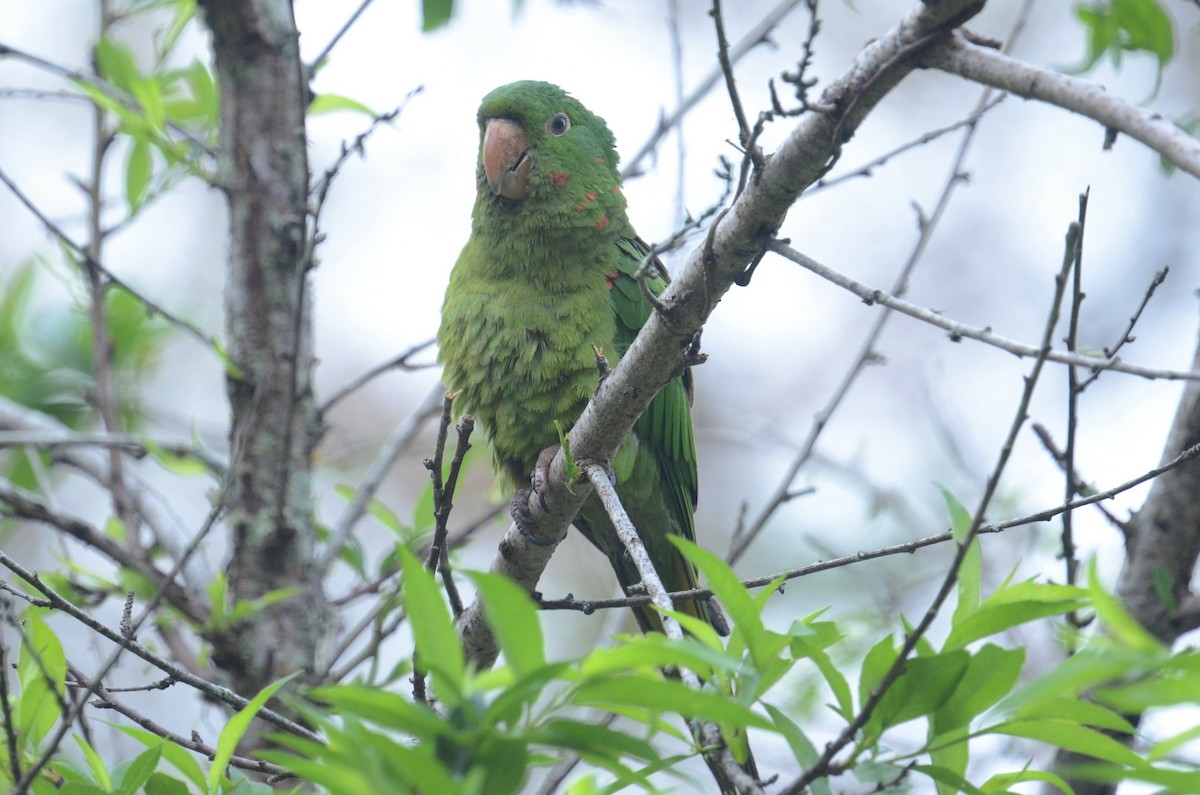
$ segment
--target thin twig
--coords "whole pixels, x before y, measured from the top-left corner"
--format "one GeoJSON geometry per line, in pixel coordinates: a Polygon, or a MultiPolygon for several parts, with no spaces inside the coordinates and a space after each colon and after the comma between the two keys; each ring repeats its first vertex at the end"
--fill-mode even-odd
{"type": "Polygon", "coordinates": [[[363,0],[360,4],[315,58],[311,62],[307,68],[310,75],[317,70],[342,38],[357,21],[373,0],[363,0]]]}
{"type": "MultiPolygon", "coordinates": [[[[13,703],[10,699],[8,688],[8,674],[7,649],[5,644],[0,639],[0,715],[2,715],[9,761],[9,773],[12,781],[19,781],[22,777],[20,763],[21,761],[17,741],[17,733],[13,718],[13,703]]],[[[1,602],[7,618],[9,606],[6,599],[1,602]]]]}
{"type": "MultiPolygon", "coordinates": [[[[191,738],[174,733],[114,697],[114,693],[129,689],[107,688],[97,680],[91,680],[73,665],[68,664],[68,671],[76,685],[95,695],[98,701],[92,703],[93,707],[101,709],[111,709],[119,713],[153,734],[175,744],[201,754],[211,760],[216,754],[216,748],[200,741],[195,733],[191,738]]],[[[265,761],[236,755],[230,758],[229,764],[238,768],[268,775],[290,777],[291,775],[287,769],[265,761]]]]}
{"type": "Polygon", "coordinates": [[[930,131],[877,157],[866,163],[838,176],[820,180],[805,191],[801,198],[806,198],[854,179],[871,176],[876,169],[886,164],[895,158],[910,150],[927,144],[943,136],[961,129],[973,127],[988,112],[997,106],[1007,98],[1008,94],[1000,94],[986,103],[978,106],[968,116],[947,126],[930,131]]]}
{"type": "Polygon", "coordinates": [[[139,459],[161,452],[198,462],[217,478],[223,477],[228,463],[221,457],[205,448],[184,441],[153,439],[130,433],[117,433],[78,431],[69,430],[64,427],[63,431],[12,431],[0,430],[0,449],[10,447],[30,447],[54,451],[60,448],[81,447],[113,448],[139,459]]]}
{"type": "MultiPolygon", "coordinates": [[[[1136,310],[1130,317],[1127,325],[1114,346],[1103,348],[1105,356],[1112,358],[1127,344],[1134,342],[1133,330],[1156,290],[1165,280],[1169,272],[1169,267],[1164,266],[1153,277],[1136,310]]],[[[1100,375],[1102,371],[1092,373],[1087,379],[1080,383],[1079,388],[1080,393],[1087,389],[1100,375]]]]}
{"type": "MultiPolygon", "coordinates": [[[[13,57],[68,80],[89,85],[129,109],[140,113],[144,110],[136,99],[111,85],[95,74],[89,75],[52,62],[31,53],[0,43],[0,58],[13,57]]],[[[165,121],[166,126],[186,140],[199,151],[211,157],[216,156],[214,152],[185,128],[172,121],[165,121]]],[[[89,98],[88,102],[94,104],[89,98]]]]}
{"type": "MultiPolygon", "coordinates": [[[[902,300],[884,291],[864,285],[824,265],[792,248],[785,241],[774,241],[769,244],[770,249],[821,277],[858,296],[868,305],[878,304],[947,331],[952,342],[958,342],[965,338],[979,341],[1021,357],[1030,357],[1039,355],[1038,347],[1009,339],[993,333],[990,328],[971,326],[949,318],[940,313],[902,300]]],[[[1095,371],[1109,370],[1138,376],[1149,379],[1182,380],[1200,380],[1200,371],[1187,371],[1152,368],[1126,363],[1118,357],[1096,356],[1051,350],[1046,359],[1057,363],[1085,367],[1095,371]]]]}
{"type": "Polygon", "coordinates": [[[1051,347],[1054,330],[1057,325],[1068,273],[1075,260],[1078,244],[1079,227],[1073,221],[1068,231],[1063,265],[1055,281],[1055,293],[1044,329],[1040,355],[1036,358],[1024,383],[1024,388],[1007,435],[973,516],[970,527],[962,539],[958,540],[956,554],[938,592],[920,622],[908,632],[894,662],[865,700],[859,711],[833,742],[827,744],[818,759],[800,776],[782,791],[780,795],[798,795],[806,790],[811,782],[828,775],[833,757],[849,744],[866,724],[884,696],[904,671],[909,656],[932,624],[953,588],[966,555],[984,523],[984,517],[994,495],[1021,430],[1028,418],[1028,408],[1051,347]]]}
{"type": "Polygon", "coordinates": [[[16,184],[0,168],[0,180],[55,238],[80,257],[85,268],[92,269],[104,276],[110,284],[118,287],[128,293],[145,307],[149,314],[160,316],[169,323],[186,332],[201,342],[209,349],[218,351],[222,349],[216,339],[192,324],[178,317],[147,297],[92,258],[86,249],[66,234],[58,225],[42,212],[16,184]]]}
{"type": "Polygon", "coordinates": [[[203,608],[193,597],[169,576],[162,573],[151,561],[115,541],[110,537],[82,519],[55,508],[4,478],[0,478],[0,506],[7,506],[4,514],[49,525],[104,555],[116,564],[137,572],[153,584],[172,606],[194,621],[203,622],[205,617],[203,608]]]}
{"type": "MultiPolygon", "coordinates": [[[[641,163],[654,152],[663,137],[680,125],[683,119],[724,77],[724,70],[718,64],[679,105],[672,113],[661,118],[655,129],[637,151],[626,162],[621,172],[622,180],[632,179],[642,173],[641,163]]],[[[750,51],[761,44],[768,42],[771,31],[804,0],[784,0],[764,16],[761,22],[748,32],[727,51],[730,62],[735,64],[750,51]]]]}
{"type": "Polygon", "coordinates": [[[423,401],[405,420],[398,424],[383,446],[355,491],[354,497],[342,512],[314,570],[323,577],[337,559],[342,547],[346,542],[358,521],[364,516],[368,507],[394,463],[413,441],[427,420],[435,416],[441,405],[441,398],[444,393],[440,386],[435,386],[423,401]]]}
{"type": "MultiPolygon", "coordinates": [[[[45,584],[37,574],[26,569],[0,549],[0,563],[27,583],[46,598],[42,600],[29,600],[34,604],[59,610],[80,622],[96,633],[117,644],[120,650],[126,650],[181,682],[220,702],[228,705],[235,709],[242,709],[251,702],[229,689],[196,676],[171,662],[155,654],[136,641],[124,637],[118,632],[97,621],[45,584]]],[[[304,727],[264,707],[257,715],[279,728],[310,740],[319,740],[317,736],[304,727]]],[[[28,599],[26,595],[8,586],[5,590],[28,599]]]]}
{"type": "MultiPolygon", "coordinates": [[[[1067,417],[1066,440],[1063,458],[1063,468],[1065,475],[1064,502],[1070,502],[1079,492],[1079,484],[1074,480],[1076,441],[1078,417],[1079,379],[1075,366],[1067,366],[1067,417]]],[[[1071,266],[1072,280],[1071,292],[1072,296],[1065,346],[1069,352],[1076,352],[1078,341],[1078,327],[1084,294],[1082,288],[1082,256],[1088,194],[1086,190],[1079,198],[1078,230],[1073,261],[1071,266]]],[[[1075,585],[1079,563],[1074,538],[1073,511],[1067,511],[1062,515],[1061,538],[1061,554],[1064,560],[1066,585],[1075,585]]],[[[1083,626],[1078,611],[1072,610],[1066,618],[1075,627],[1083,626]]]]}
{"type": "MultiPolygon", "coordinates": [[[[610,470],[599,462],[579,462],[592,485],[641,579],[641,585],[653,606],[658,609],[664,633],[670,638],[680,641],[683,637],[682,627],[670,613],[674,610],[674,606],[661,580],[637,531],[622,505],[610,477],[610,470]]],[[[704,754],[705,761],[719,782],[735,783],[739,792],[763,793],[761,786],[736,764],[727,745],[722,741],[719,728],[713,723],[697,720],[691,722],[693,733],[707,749],[704,754]]],[[[691,689],[699,692],[701,684],[696,674],[685,666],[679,666],[677,670],[680,680],[691,689]]]]}
{"type": "MultiPolygon", "coordinates": [[[[1066,473],[1066,456],[1057,446],[1049,430],[1043,424],[1035,422],[1031,427],[1046,451],[1050,454],[1057,465],[1066,473]]],[[[1096,493],[1095,488],[1089,485],[1077,469],[1071,474],[1076,486],[1076,494],[1087,497],[1096,493]]],[[[1121,521],[1104,506],[1096,503],[1097,508],[1108,521],[1123,534],[1127,534],[1129,530],[1127,523],[1121,521]]]]}
{"type": "Polygon", "coordinates": [[[323,415],[327,413],[339,402],[377,377],[390,370],[397,369],[403,369],[409,371],[426,368],[433,365],[410,365],[408,361],[412,356],[427,349],[436,341],[432,338],[413,345],[393,358],[373,367],[350,381],[335,393],[320,407],[319,412],[323,415]]]}
{"type": "Polygon", "coordinates": [[[447,426],[452,413],[453,397],[447,394],[443,410],[443,424],[439,430],[435,457],[425,463],[432,473],[435,525],[433,538],[426,561],[426,567],[431,570],[436,569],[440,573],[454,616],[458,617],[463,611],[462,601],[457,589],[449,563],[447,537],[449,516],[452,509],[454,494],[466,452],[470,449],[469,439],[474,427],[475,419],[465,414],[457,428],[458,433],[454,455],[444,483],[441,474],[447,426]]]}
{"type": "MultiPolygon", "coordinates": [[[[47,598],[49,606],[67,613],[117,645],[100,667],[95,678],[98,683],[116,664],[126,649],[186,683],[191,684],[229,703],[229,697],[241,702],[239,708],[250,702],[224,689],[207,682],[153,654],[136,642],[134,638],[141,625],[152,616],[170,588],[176,587],[175,578],[208,535],[222,511],[225,495],[218,495],[215,505],[183,554],[163,579],[167,587],[158,587],[137,619],[127,623],[119,634],[91,618],[44,584],[36,574],[28,571],[14,560],[0,551],[0,564],[8,568],[47,598]]],[[[44,743],[44,751],[14,786],[13,795],[25,795],[33,780],[56,752],[71,725],[79,720],[91,691],[82,694],[72,709],[65,712],[53,734],[44,743]]],[[[270,713],[283,723],[275,724],[290,730],[293,725],[311,739],[316,736],[283,717],[270,713]]],[[[259,714],[270,720],[264,713],[270,711],[263,709],[259,714]]]]}

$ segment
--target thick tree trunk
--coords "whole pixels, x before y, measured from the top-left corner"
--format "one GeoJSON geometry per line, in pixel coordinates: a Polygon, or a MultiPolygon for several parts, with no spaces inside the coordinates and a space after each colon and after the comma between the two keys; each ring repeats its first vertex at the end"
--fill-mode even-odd
{"type": "Polygon", "coordinates": [[[311,260],[306,229],[309,180],[305,128],[306,88],[291,0],[201,0],[212,36],[221,99],[219,179],[230,206],[231,248],[225,297],[226,329],[230,370],[226,384],[231,406],[230,473],[225,496],[232,554],[229,570],[229,601],[253,600],[285,587],[298,590],[214,638],[214,660],[228,675],[237,691],[250,694],[282,675],[298,670],[313,670],[317,650],[326,631],[328,610],[314,562],[315,537],[310,460],[321,429],[311,390],[312,336],[307,290],[311,260]]]}

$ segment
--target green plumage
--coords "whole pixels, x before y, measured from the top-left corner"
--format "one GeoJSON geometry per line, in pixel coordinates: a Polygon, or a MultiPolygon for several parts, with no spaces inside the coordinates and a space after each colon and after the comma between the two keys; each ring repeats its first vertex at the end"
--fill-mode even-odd
{"type": "MultiPolygon", "coordinates": [[[[614,140],[605,123],[556,85],[527,81],[500,87],[484,98],[479,113],[481,144],[471,234],[450,276],[438,337],[445,387],[462,392],[455,405],[477,417],[492,443],[496,467],[512,488],[527,483],[541,451],[558,443],[555,420],[569,430],[595,391],[598,375],[592,346],[599,347],[615,365],[653,310],[633,277],[647,251],[628,222],[614,140]],[[489,125],[511,142],[501,166],[492,165],[503,146],[490,143],[489,125]]],[[[697,495],[696,455],[690,413],[690,375],[672,380],[653,400],[614,461],[618,492],[666,587],[673,591],[695,587],[696,574],[666,539],[669,533],[695,540],[693,516],[697,495]]],[[[640,582],[596,497],[587,499],[575,524],[609,558],[623,588],[640,582]]],[[[680,602],[679,608],[722,626],[707,602],[680,602]]],[[[660,628],[657,616],[645,609],[635,611],[643,630],[660,628]]],[[[659,278],[650,284],[656,293],[666,285],[659,278]]]]}

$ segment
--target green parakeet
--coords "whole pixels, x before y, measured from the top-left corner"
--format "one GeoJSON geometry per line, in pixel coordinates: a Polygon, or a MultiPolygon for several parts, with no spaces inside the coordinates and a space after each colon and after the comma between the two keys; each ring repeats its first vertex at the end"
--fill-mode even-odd
{"type": "MultiPolygon", "coordinates": [[[[615,364],[653,310],[634,277],[648,250],[628,221],[613,137],[605,122],[560,88],[545,82],[523,81],[498,88],[484,98],[477,116],[481,136],[471,234],[450,276],[438,338],[446,388],[461,392],[456,405],[475,415],[491,440],[496,468],[513,488],[527,483],[542,450],[559,443],[555,420],[568,430],[578,418],[598,384],[594,345],[615,364]]],[[[693,514],[697,498],[696,456],[690,412],[691,378],[689,372],[669,382],[652,401],[613,461],[617,490],[668,591],[696,588],[696,572],[667,540],[669,534],[695,539],[693,514]]],[[[607,557],[625,589],[641,581],[595,495],[587,499],[575,524],[607,557]]],[[[726,631],[719,608],[705,601],[686,601],[676,606],[726,631]]],[[[644,632],[662,627],[655,611],[640,607],[634,611],[644,632]]],[[[662,274],[649,283],[659,293],[666,284],[662,274]]]]}

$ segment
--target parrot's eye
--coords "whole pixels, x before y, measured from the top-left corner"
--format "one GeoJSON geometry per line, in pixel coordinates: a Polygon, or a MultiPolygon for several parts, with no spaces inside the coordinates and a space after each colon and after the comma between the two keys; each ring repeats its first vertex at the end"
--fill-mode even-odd
{"type": "Polygon", "coordinates": [[[569,118],[565,112],[557,112],[546,122],[546,130],[551,134],[557,137],[565,134],[571,128],[571,123],[569,118]]]}

